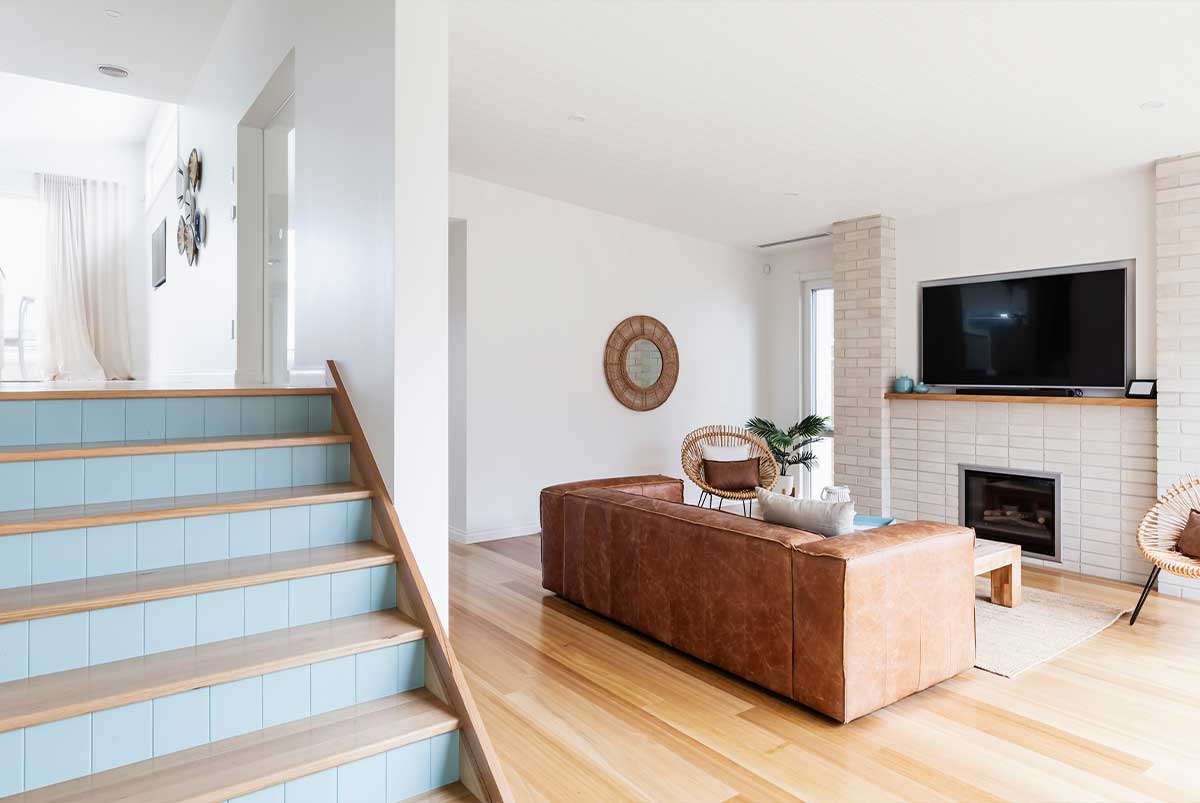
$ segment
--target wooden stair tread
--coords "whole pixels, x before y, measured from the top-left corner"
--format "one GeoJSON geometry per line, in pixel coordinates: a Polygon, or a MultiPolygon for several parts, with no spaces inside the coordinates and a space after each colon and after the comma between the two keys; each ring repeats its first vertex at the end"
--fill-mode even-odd
{"type": "Polygon", "coordinates": [[[35,382],[0,382],[0,401],[107,398],[112,399],[161,398],[299,396],[333,395],[337,390],[330,386],[276,385],[239,384],[235,382],[201,384],[167,380],[144,380],[138,381],[80,382],[57,381],[35,382]]]}
{"type": "Polygon", "coordinates": [[[391,564],[395,562],[395,553],[371,541],[356,542],[149,570],[0,590],[0,624],[66,614],[311,576],[391,564]]]}
{"type": "Polygon", "coordinates": [[[372,497],[372,491],[350,483],[337,483],[262,490],[140,500],[56,508],[48,508],[0,513],[0,536],[6,535],[86,527],[94,527],[190,516],[197,516],[365,499],[372,497]]]}
{"type": "Polygon", "coordinates": [[[243,735],[5,798],[5,803],[216,803],[458,729],[459,719],[427,690],[420,689],[243,735]]]}
{"type": "Polygon", "coordinates": [[[410,798],[405,799],[403,803],[476,803],[477,799],[461,782],[457,782],[410,798]]]}
{"type": "Polygon", "coordinates": [[[351,443],[351,436],[338,433],[326,432],[322,433],[303,433],[206,437],[202,438],[165,439],[37,445],[33,446],[0,446],[0,463],[174,453],[219,451],[264,448],[277,448],[351,443]]]}
{"type": "Polygon", "coordinates": [[[177,693],[421,639],[424,631],[395,610],[386,610],[278,630],[249,636],[0,684],[0,733],[177,693]]]}

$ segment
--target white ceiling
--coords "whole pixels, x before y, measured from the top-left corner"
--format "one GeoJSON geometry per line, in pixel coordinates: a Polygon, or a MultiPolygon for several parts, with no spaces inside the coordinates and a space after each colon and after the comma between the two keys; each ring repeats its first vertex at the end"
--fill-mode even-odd
{"type": "Polygon", "coordinates": [[[45,143],[78,142],[123,144],[143,142],[161,102],[17,75],[0,73],[0,106],[4,111],[4,121],[0,128],[0,143],[45,143]]]}
{"type": "Polygon", "coordinates": [[[453,0],[450,25],[451,169],[719,242],[753,244],[819,231],[833,220],[876,212],[904,217],[1022,194],[1143,166],[1158,157],[1200,149],[1200,3],[1120,2],[723,2],[548,0],[453,0]],[[1140,103],[1166,99],[1166,109],[1143,111],[1140,103]]]}
{"type": "Polygon", "coordinates": [[[15,73],[171,102],[184,101],[233,0],[0,0],[0,72],[15,73]],[[117,64],[131,71],[129,78],[117,80],[98,74],[97,65],[104,63],[117,64]],[[110,8],[122,14],[115,20],[104,13],[110,8]]]}

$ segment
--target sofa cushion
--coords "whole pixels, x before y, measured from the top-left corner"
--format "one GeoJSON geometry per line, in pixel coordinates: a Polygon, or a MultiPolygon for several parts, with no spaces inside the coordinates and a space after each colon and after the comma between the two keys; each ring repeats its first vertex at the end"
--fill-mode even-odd
{"type": "Polygon", "coordinates": [[[759,488],[757,492],[759,508],[765,521],[821,534],[825,536],[839,536],[853,532],[855,510],[853,502],[826,502],[783,495],[759,488]]]}
{"type": "Polygon", "coordinates": [[[701,441],[700,446],[702,455],[704,460],[729,461],[745,460],[750,457],[750,443],[745,443],[728,446],[714,445],[701,441]]]}
{"type": "Polygon", "coordinates": [[[1188,557],[1200,559],[1200,511],[1194,509],[1190,511],[1188,520],[1176,546],[1177,551],[1188,557]]]}
{"type": "Polygon", "coordinates": [[[707,484],[718,490],[737,491],[744,491],[753,489],[760,484],[759,469],[759,462],[757,458],[750,458],[742,460],[727,461],[703,459],[704,480],[707,484]]]}

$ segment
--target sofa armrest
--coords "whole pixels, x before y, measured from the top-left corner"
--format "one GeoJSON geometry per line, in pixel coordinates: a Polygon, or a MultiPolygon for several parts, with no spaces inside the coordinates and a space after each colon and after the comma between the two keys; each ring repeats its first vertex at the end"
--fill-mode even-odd
{"type": "Polygon", "coordinates": [[[660,475],[640,475],[579,481],[552,486],[543,489],[540,496],[541,556],[543,587],[559,595],[564,594],[564,513],[563,500],[566,494],[572,491],[588,488],[609,488],[635,494],[683,503],[683,480],[660,475]]]}
{"type": "Polygon", "coordinates": [[[935,522],[914,522],[793,546],[794,697],[799,701],[846,723],[948,678],[974,665],[975,653],[973,530],[935,522]]]}

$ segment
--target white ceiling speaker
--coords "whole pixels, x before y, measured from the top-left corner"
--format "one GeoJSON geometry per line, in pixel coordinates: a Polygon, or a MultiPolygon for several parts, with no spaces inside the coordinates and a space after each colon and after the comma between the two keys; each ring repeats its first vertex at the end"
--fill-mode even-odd
{"type": "Polygon", "coordinates": [[[129,77],[129,71],[121,66],[109,64],[100,64],[97,69],[100,73],[108,77],[123,79],[129,77]]]}

